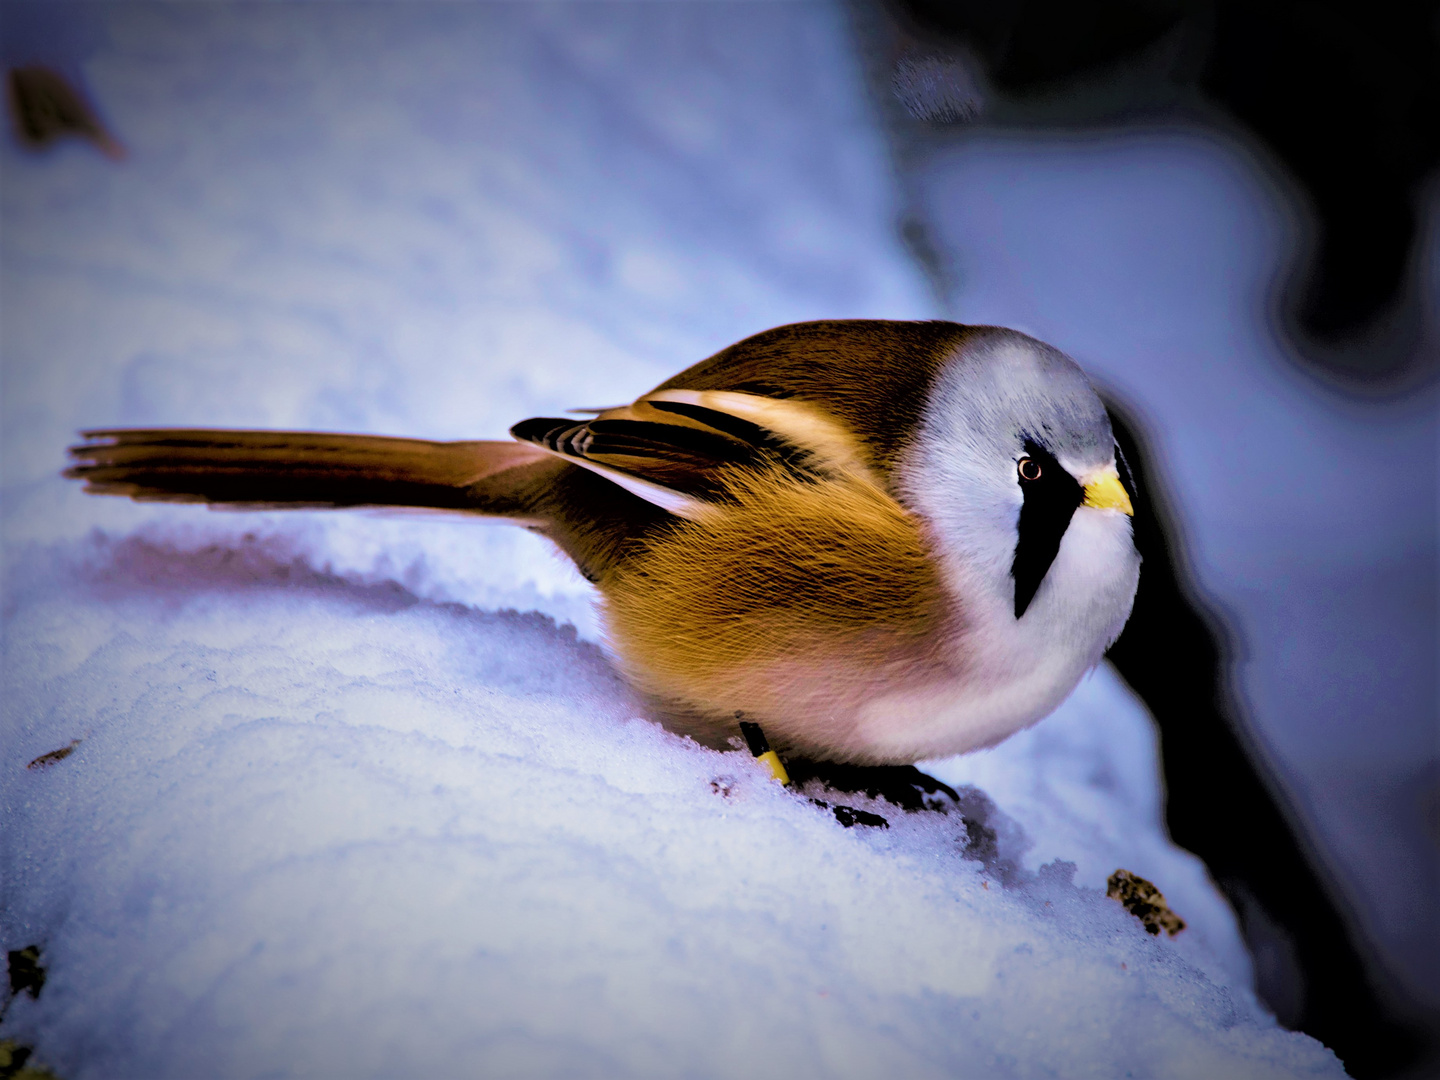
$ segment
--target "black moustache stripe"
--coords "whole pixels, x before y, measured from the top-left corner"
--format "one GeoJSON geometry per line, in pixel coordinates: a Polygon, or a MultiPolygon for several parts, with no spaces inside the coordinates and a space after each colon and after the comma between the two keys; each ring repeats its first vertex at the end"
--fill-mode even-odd
{"type": "Polygon", "coordinates": [[[1015,584],[1015,615],[1017,619],[1023,616],[1054,560],[1073,515],[1084,499],[1084,489],[1050,454],[1031,440],[1025,440],[1025,453],[1041,467],[1041,475],[1032,482],[1017,476],[1024,498],[1018,521],[1018,537],[1011,574],[1015,584]]]}

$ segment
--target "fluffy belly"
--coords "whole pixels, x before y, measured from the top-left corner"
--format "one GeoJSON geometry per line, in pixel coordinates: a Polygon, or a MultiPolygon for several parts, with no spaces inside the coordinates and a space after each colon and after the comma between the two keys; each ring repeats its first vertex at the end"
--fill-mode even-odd
{"type": "Polygon", "coordinates": [[[955,677],[926,650],[902,655],[895,649],[878,656],[875,650],[845,648],[844,643],[831,643],[830,647],[756,661],[706,673],[704,679],[668,680],[635,664],[625,665],[631,681],[649,695],[661,720],[670,728],[711,746],[723,747],[738,734],[738,719],[759,721],[777,750],[821,759],[871,764],[910,763],[922,756],[874,738],[864,725],[867,709],[887,700],[901,700],[907,687],[954,684],[955,677]]]}
{"type": "Polygon", "coordinates": [[[813,757],[864,764],[901,764],[990,746],[1047,715],[1070,693],[1089,665],[1057,663],[1050,670],[996,684],[982,685],[971,672],[937,658],[937,650],[877,653],[834,647],[707,672],[707,678],[671,682],[634,664],[625,665],[632,682],[648,693],[666,727],[715,747],[724,747],[738,732],[738,719],[760,721],[776,749],[813,757]]]}
{"type": "Polygon", "coordinates": [[[978,686],[973,679],[963,677],[917,687],[913,685],[878,695],[858,707],[852,738],[858,755],[870,760],[904,762],[954,755],[991,746],[1048,715],[1069,695],[1089,666],[1058,663],[1049,671],[1037,672],[994,686],[978,686]]]}

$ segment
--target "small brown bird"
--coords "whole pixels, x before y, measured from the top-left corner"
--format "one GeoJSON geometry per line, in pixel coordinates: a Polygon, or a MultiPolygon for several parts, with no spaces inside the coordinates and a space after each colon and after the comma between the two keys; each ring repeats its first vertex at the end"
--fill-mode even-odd
{"type": "Polygon", "coordinates": [[[629,679],[668,727],[720,747],[736,734],[737,717],[760,722],[777,749],[837,763],[898,764],[989,746],[1053,711],[1118,636],[1130,612],[1140,571],[1130,523],[1133,494],[1103,405],[1079,367],[1056,349],[1012,330],[948,323],[854,320],[787,325],[747,338],[679,374],[627,406],[594,411],[590,420],[531,418],[510,429],[517,442],[437,442],[363,435],[176,429],[90,431],[67,473],[96,493],[252,507],[427,507],[509,519],[550,537],[599,589],[606,633],[629,679]]]}

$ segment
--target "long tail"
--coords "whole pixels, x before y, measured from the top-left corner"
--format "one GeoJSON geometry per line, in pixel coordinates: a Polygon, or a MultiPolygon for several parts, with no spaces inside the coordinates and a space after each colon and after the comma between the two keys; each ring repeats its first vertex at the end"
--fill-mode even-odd
{"type": "Polygon", "coordinates": [[[138,500],[197,502],[254,508],[422,507],[524,519],[533,511],[535,490],[555,467],[545,451],[521,443],[492,441],[441,442],[363,435],[205,429],[86,430],[83,444],[69,448],[75,463],[64,475],[86,481],[88,492],[128,496],[138,500]]]}

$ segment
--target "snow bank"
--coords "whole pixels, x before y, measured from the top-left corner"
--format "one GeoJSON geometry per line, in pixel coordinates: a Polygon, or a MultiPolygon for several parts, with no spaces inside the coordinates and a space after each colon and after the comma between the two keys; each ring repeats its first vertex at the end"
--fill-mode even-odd
{"type": "Polygon", "coordinates": [[[3,927],[7,943],[41,939],[51,976],[39,1000],[16,1000],[5,1023],[67,1077],[503,1075],[508,1076],[1343,1076],[1337,1061],[1310,1038],[1280,1031],[1241,993],[1208,979],[1168,940],[1153,939],[1117,903],[1067,882],[1072,870],[1056,862],[1008,891],[986,865],[964,859],[964,828],[955,817],[889,812],[890,830],[850,828],[769,781],[747,753],[705,751],[642,720],[599,649],[544,616],[429,603],[388,582],[359,583],[312,570],[277,542],[187,551],[134,538],[94,544],[68,564],[29,565],[9,627],[6,747],[4,877],[12,884],[3,927]],[[73,754],[43,768],[19,763],[77,740],[73,754]]]}

